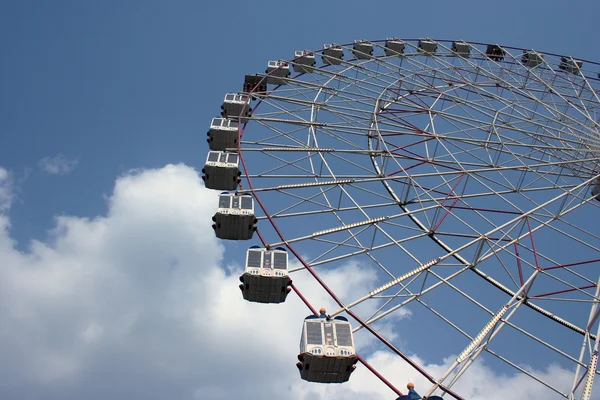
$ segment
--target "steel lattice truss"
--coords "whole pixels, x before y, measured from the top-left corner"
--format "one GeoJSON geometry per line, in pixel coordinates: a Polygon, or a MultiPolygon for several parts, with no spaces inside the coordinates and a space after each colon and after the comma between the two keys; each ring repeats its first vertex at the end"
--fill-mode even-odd
{"type": "MultiPolygon", "coordinates": [[[[240,134],[245,177],[241,192],[252,192],[264,209],[259,222],[260,235],[270,246],[287,245],[301,256],[301,262],[317,271],[354,263],[371,269],[378,282],[345,301],[338,313],[353,310],[366,325],[392,320],[406,306],[425,323],[420,329],[437,333],[438,345],[426,342],[445,355],[457,354],[455,365],[442,376],[433,376],[445,388],[460,387],[460,379],[475,359],[484,352],[565,398],[589,396],[584,389],[588,367],[595,368],[598,285],[600,258],[600,202],[589,193],[600,171],[600,111],[598,65],[588,62],[578,71],[560,70],[561,56],[544,54],[540,66],[524,66],[523,50],[504,47],[504,58],[496,62],[485,55],[485,45],[471,44],[469,58],[452,53],[451,42],[439,41],[435,55],[417,50],[417,41],[407,40],[404,55],[383,56],[384,42],[374,42],[374,56],[355,60],[351,45],[343,46],[346,60],[339,65],[319,66],[312,73],[297,74],[268,92],[254,93],[253,115],[240,134]],[[521,349],[530,347],[543,362],[554,362],[573,372],[573,388],[559,387],[537,375],[521,349]]],[[[427,394],[444,392],[436,383],[427,394]]]]}

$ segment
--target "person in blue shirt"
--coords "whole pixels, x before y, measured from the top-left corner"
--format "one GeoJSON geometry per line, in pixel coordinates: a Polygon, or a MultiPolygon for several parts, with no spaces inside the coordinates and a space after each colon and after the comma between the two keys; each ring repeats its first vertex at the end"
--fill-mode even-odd
{"type": "Polygon", "coordinates": [[[420,395],[414,390],[414,384],[410,381],[407,385],[407,389],[409,389],[408,394],[398,397],[397,400],[420,400],[422,399],[420,395]]]}
{"type": "Polygon", "coordinates": [[[407,385],[407,387],[409,390],[408,394],[410,400],[417,400],[421,399],[421,396],[415,391],[413,382],[412,384],[410,381],[407,385]]]}
{"type": "Polygon", "coordinates": [[[330,318],[326,313],[326,309],[324,308],[322,308],[319,310],[320,314],[321,315],[317,316],[313,314],[306,317],[305,319],[327,319],[329,322],[330,318]]]}

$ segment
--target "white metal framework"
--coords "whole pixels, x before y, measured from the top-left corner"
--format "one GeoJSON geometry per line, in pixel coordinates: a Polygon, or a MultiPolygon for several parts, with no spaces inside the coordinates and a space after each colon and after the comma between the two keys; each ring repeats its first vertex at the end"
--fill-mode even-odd
{"type": "Polygon", "coordinates": [[[460,41],[390,39],[337,45],[296,56],[320,55],[321,63],[306,73],[289,76],[270,72],[286,84],[256,94],[249,122],[240,128],[240,158],[244,173],[240,193],[252,194],[256,198],[261,241],[271,246],[287,246],[306,268],[316,271],[359,263],[378,279],[351,298],[338,299],[343,306],[332,316],[345,312],[358,321],[356,331],[366,328],[401,353],[372,326],[377,322],[394,322],[401,311],[408,308],[419,327],[420,342],[414,352],[430,351],[442,357],[458,354],[447,372],[435,376],[414,365],[432,384],[426,394],[455,394],[476,359],[484,354],[489,363],[510,374],[520,374],[547,389],[548,398],[589,399],[598,356],[598,280],[600,273],[600,203],[597,199],[600,175],[599,64],[532,50],[460,41]],[[543,377],[539,370],[553,362],[574,376],[570,388],[543,377]],[[372,46],[372,54],[363,48],[358,45],[372,46]]]}

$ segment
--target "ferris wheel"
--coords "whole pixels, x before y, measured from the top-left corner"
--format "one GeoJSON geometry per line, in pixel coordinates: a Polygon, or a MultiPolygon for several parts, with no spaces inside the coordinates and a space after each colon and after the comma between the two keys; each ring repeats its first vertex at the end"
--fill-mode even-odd
{"type": "Polygon", "coordinates": [[[395,38],[375,41],[358,40],[345,45],[331,44],[314,51],[296,51],[293,59],[269,61],[265,73],[245,75],[242,91],[225,95],[221,116],[213,119],[208,134],[209,152],[203,173],[206,187],[222,191],[213,227],[218,238],[250,241],[241,288],[245,300],[281,304],[293,289],[316,315],[304,321],[298,367],[302,379],[317,382],[346,382],[359,360],[400,396],[403,392],[356,353],[351,334],[366,330],[431,384],[418,390],[424,398],[461,398],[461,383],[481,356],[508,374],[517,374],[547,390],[548,398],[590,399],[597,370],[600,302],[600,64],[571,57],[491,44],[444,40],[395,38]],[[377,328],[387,321],[402,327],[397,316],[410,309],[411,323],[420,333],[411,343],[413,354],[424,350],[454,357],[443,373],[430,371],[406,354],[377,328]],[[367,270],[374,278],[350,299],[340,299],[319,273],[353,264],[367,270]],[[299,270],[308,270],[340,307],[321,317],[291,279],[299,270]],[[569,373],[569,384],[547,379],[535,364],[555,364],[569,373]]]}

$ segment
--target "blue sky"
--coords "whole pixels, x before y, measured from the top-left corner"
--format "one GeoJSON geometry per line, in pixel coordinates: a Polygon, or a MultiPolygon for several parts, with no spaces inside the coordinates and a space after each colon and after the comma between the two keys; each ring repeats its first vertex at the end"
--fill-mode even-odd
{"type": "MultiPolygon", "coordinates": [[[[110,204],[121,204],[113,193],[116,179],[132,169],[161,169],[167,164],[181,163],[200,170],[207,151],[205,136],[211,118],[217,115],[225,92],[240,90],[244,74],[264,71],[267,60],[291,58],[296,49],[318,49],[325,43],[348,43],[355,39],[381,39],[389,37],[456,39],[495,43],[571,55],[583,59],[596,60],[597,17],[600,5],[590,0],[575,5],[557,1],[506,1],[501,4],[467,1],[422,3],[337,1],[288,3],[263,1],[246,2],[150,1],[100,1],[0,2],[0,166],[11,173],[10,235],[19,251],[30,251],[31,240],[57,239],[47,231],[56,227],[56,215],[91,218],[107,215],[110,204]],[[72,167],[58,175],[43,170],[43,160],[60,157],[72,167]]],[[[50,386],[53,398],[78,398],[90,382],[73,373],[68,384],[45,377],[28,389],[0,382],[0,398],[5,387],[8,398],[38,398],[50,386]]],[[[244,244],[218,244],[239,253],[234,256],[223,251],[210,260],[228,272],[227,266],[239,260],[244,244]]],[[[175,393],[176,398],[193,398],[176,390],[177,378],[160,387],[166,393],[175,393]]],[[[229,398],[225,382],[213,389],[213,398],[229,398]]],[[[132,382],[152,380],[157,370],[143,370],[132,382]]],[[[103,363],[111,363],[106,356],[88,370],[101,372],[103,363]]],[[[150,278],[140,280],[140,285],[159,285],[150,278]]],[[[124,180],[134,188],[147,181],[124,180]]],[[[130,357],[129,361],[135,366],[142,358],[130,357]]],[[[166,179],[161,172],[147,178],[166,179]]],[[[212,239],[204,240],[207,248],[216,244],[212,239]]],[[[181,370],[194,368],[191,359],[181,370]]],[[[97,392],[114,393],[101,385],[97,392]]],[[[57,306],[57,316],[69,313],[57,306]]],[[[125,381],[122,394],[131,389],[125,381]]],[[[379,365],[388,365],[383,354],[379,365]]],[[[360,281],[350,286],[360,290],[360,281]]],[[[318,392],[327,399],[332,393],[318,392]]],[[[208,203],[202,194],[192,193],[208,203]]],[[[180,171],[191,183],[194,179],[180,171]]],[[[303,308],[294,302],[291,307],[303,308]]]]}
{"type": "Polygon", "coordinates": [[[0,38],[4,55],[0,70],[1,159],[3,166],[28,179],[20,188],[19,199],[11,211],[14,235],[22,246],[31,237],[43,237],[44,230],[52,226],[52,215],[65,212],[77,215],[93,215],[106,209],[100,194],[110,193],[115,176],[131,168],[157,167],[172,161],[198,166],[204,161],[204,133],[210,120],[218,111],[224,92],[239,90],[244,74],[263,71],[268,60],[292,57],[295,49],[314,49],[331,42],[346,43],[358,38],[379,39],[387,37],[426,37],[469,40],[535,48],[594,60],[593,37],[598,33],[594,19],[599,6],[594,2],[579,2],[577,8],[560,1],[536,2],[504,1],[499,8],[477,2],[438,2],[426,7],[415,3],[381,3],[376,6],[356,1],[340,1],[288,6],[278,2],[226,3],[190,1],[113,1],[98,3],[70,1],[40,2],[3,2],[0,17],[0,38]],[[59,154],[81,161],[68,178],[50,179],[37,171],[27,174],[25,170],[37,167],[38,159],[59,154]]]}

